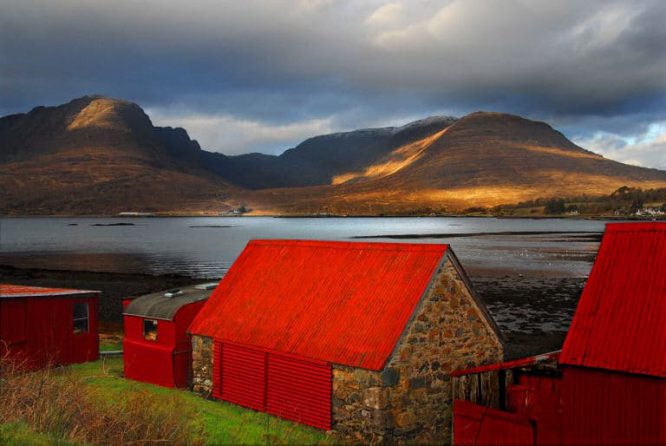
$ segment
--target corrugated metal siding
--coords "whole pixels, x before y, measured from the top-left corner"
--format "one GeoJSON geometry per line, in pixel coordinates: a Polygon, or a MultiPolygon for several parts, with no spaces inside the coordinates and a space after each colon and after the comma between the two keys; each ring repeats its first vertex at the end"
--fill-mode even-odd
{"type": "Polygon", "coordinates": [[[331,428],[331,412],[332,374],[331,365],[287,358],[269,353],[268,358],[267,409],[268,413],[326,430],[331,428]]]}
{"type": "Polygon", "coordinates": [[[560,363],[666,377],[666,260],[666,223],[608,224],[595,263],[575,314],[560,357],[560,363]]]}
{"type": "Polygon", "coordinates": [[[562,393],[563,405],[563,444],[572,445],[606,444],[649,445],[664,444],[664,417],[666,402],[664,398],[665,380],[650,377],[574,367],[567,367],[564,373],[562,393]]]}
{"type": "Polygon", "coordinates": [[[221,350],[221,398],[227,401],[257,410],[265,411],[266,380],[266,353],[261,351],[224,343],[221,350]]]}
{"type": "Polygon", "coordinates": [[[173,348],[167,345],[137,341],[126,337],[123,341],[123,354],[124,374],[126,378],[171,388],[176,386],[172,362],[173,348]]]}
{"type": "Polygon", "coordinates": [[[216,340],[213,345],[213,350],[212,391],[212,396],[215,398],[221,399],[221,377],[222,349],[222,344],[220,341],[216,340]]]}
{"type": "Polygon", "coordinates": [[[97,296],[83,296],[78,294],[73,296],[60,296],[46,299],[41,297],[19,297],[15,299],[5,298],[0,303],[0,337],[3,353],[20,362],[24,368],[33,369],[60,364],[77,363],[99,359],[98,320],[98,303],[97,296]],[[75,302],[84,302],[89,304],[89,329],[87,333],[73,334],[73,306],[75,302]],[[13,339],[11,345],[3,339],[6,334],[13,339]],[[9,351],[4,351],[7,346],[9,351]]]}
{"type": "Polygon", "coordinates": [[[229,342],[254,346],[334,363],[377,370],[382,368],[446,252],[447,245],[289,241],[250,241],[192,324],[190,332],[229,342]]]}
{"type": "Polygon", "coordinates": [[[328,430],[331,426],[332,370],[330,363],[308,360],[278,353],[215,341],[214,346],[213,385],[213,396],[220,399],[301,423],[328,430]]]}

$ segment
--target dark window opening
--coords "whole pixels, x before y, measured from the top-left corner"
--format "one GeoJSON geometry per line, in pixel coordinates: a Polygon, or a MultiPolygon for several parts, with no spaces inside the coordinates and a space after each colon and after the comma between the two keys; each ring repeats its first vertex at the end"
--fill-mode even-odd
{"type": "Polygon", "coordinates": [[[144,319],[143,324],[143,333],[144,339],[152,341],[157,341],[157,327],[158,323],[157,320],[144,319]]]}
{"type": "Polygon", "coordinates": [[[89,303],[74,303],[73,308],[73,330],[74,334],[88,333],[89,329],[89,303]]]}

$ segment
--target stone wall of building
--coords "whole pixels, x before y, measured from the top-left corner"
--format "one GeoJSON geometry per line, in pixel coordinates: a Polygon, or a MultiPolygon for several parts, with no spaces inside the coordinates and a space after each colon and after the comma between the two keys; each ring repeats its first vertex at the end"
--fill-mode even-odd
{"type": "Polygon", "coordinates": [[[192,335],[192,390],[209,398],[212,392],[213,350],[213,342],[212,338],[196,335],[192,335]]]}
{"type": "Polygon", "coordinates": [[[333,373],[333,427],[343,439],[351,442],[384,443],[400,443],[407,442],[450,443],[452,418],[452,390],[450,372],[463,368],[501,361],[503,357],[503,347],[493,328],[477,305],[459,272],[448,257],[434,285],[419,306],[384,370],[378,372],[335,366],[333,373]]]}
{"type": "Polygon", "coordinates": [[[386,409],[388,405],[385,377],[382,372],[373,371],[343,366],[333,365],[333,396],[332,403],[333,429],[338,438],[355,443],[383,443],[389,426],[389,414],[386,409]]]}

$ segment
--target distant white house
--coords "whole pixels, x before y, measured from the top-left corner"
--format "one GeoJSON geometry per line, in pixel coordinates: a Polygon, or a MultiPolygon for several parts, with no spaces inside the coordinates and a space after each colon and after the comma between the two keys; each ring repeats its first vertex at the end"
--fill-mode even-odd
{"type": "Polygon", "coordinates": [[[665,213],[662,209],[651,207],[647,207],[649,208],[642,208],[636,211],[636,216],[646,216],[650,217],[661,216],[666,215],[666,211],[665,213]]]}

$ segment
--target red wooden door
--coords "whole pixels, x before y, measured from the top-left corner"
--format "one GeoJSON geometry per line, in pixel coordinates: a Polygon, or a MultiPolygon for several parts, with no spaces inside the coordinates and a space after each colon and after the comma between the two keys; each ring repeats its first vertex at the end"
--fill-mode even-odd
{"type": "Polygon", "coordinates": [[[219,359],[221,364],[220,377],[220,398],[227,401],[257,410],[265,411],[266,359],[266,353],[262,351],[225,343],[221,344],[219,359]]]}
{"type": "Polygon", "coordinates": [[[329,430],[331,426],[331,415],[332,373],[330,364],[303,360],[271,353],[268,357],[267,390],[267,412],[277,416],[295,421],[322,429],[329,430]]]}

